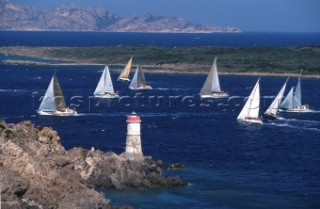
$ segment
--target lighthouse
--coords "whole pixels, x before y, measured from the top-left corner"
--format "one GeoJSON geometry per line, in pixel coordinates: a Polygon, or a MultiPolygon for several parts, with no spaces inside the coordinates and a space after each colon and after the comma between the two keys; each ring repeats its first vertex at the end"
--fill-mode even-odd
{"type": "Polygon", "coordinates": [[[134,112],[127,116],[127,121],[126,119],[127,125],[127,134],[126,141],[125,158],[128,160],[134,161],[138,161],[143,160],[143,156],[141,144],[140,127],[141,119],[140,121],[140,116],[139,116],[134,112]]]}

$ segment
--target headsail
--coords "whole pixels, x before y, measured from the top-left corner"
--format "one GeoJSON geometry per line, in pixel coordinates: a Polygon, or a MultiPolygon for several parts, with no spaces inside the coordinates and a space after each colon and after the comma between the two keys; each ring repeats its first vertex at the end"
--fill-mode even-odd
{"type": "Polygon", "coordinates": [[[98,84],[95,90],[94,95],[103,95],[107,92],[108,93],[114,93],[113,83],[112,82],[109,69],[106,65],[101,76],[98,84]]]}
{"type": "Polygon", "coordinates": [[[137,89],[138,85],[138,76],[139,66],[137,66],[134,76],[129,86],[130,89],[137,89]]]}
{"type": "Polygon", "coordinates": [[[273,101],[266,111],[266,113],[272,114],[275,115],[277,114],[281,101],[283,97],[286,86],[288,80],[288,78],[282,87],[273,101]]]}
{"type": "Polygon", "coordinates": [[[259,83],[260,79],[259,78],[253,89],[244,106],[237,119],[244,119],[247,117],[257,118],[259,116],[260,100],[260,90],[259,83]]]}
{"type": "Polygon", "coordinates": [[[293,86],[283,101],[280,106],[281,108],[288,109],[293,107],[293,98],[294,100],[293,95],[293,91],[294,87],[293,86]]]}
{"type": "Polygon", "coordinates": [[[129,74],[131,69],[132,61],[132,57],[131,57],[127,64],[121,73],[118,78],[118,80],[129,80],[129,74]]]}
{"type": "Polygon", "coordinates": [[[215,57],[214,61],[211,67],[211,69],[202,88],[200,92],[200,95],[209,95],[213,93],[211,92],[219,92],[221,91],[220,86],[220,84],[217,70],[217,66],[216,61],[217,61],[217,57],[215,57]]]}

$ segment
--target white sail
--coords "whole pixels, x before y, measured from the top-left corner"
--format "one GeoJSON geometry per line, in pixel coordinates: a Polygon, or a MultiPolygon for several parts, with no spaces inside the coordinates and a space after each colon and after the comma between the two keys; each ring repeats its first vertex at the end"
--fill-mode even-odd
{"type": "Polygon", "coordinates": [[[42,111],[56,111],[57,109],[55,100],[54,95],[54,77],[52,77],[51,81],[43,98],[39,107],[39,110],[42,111]]]}
{"type": "Polygon", "coordinates": [[[129,74],[131,69],[132,61],[132,57],[131,57],[127,64],[121,73],[118,78],[118,80],[128,80],[129,82],[129,74]]]}
{"type": "Polygon", "coordinates": [[[301,87],[300,82],[300,78],[299,76],[297,84],[295,88],[293,100],[293,106],[301,106],[301,87]]]}
{"type": "Polygon", "coordinates": [[[138,76],[139,66],[137,66],[134,76],[129,86],[130,89],[137,89],[138,87],[138,76]]]}
{"type": "Polygon", "coordinates": [[[280,107],[285,109],[289,109],[293,107],[293,91],[294,87],[293,86],[281,104],[280,107]]]}
{"type": "Polygon", "coordinates": [[[288,79],[287,80],[282,87],[273,101],[266,111],[266,113],[276,115],[278,111],[281,101],[283,97],[286,86],[288,79]]]}
{"type": "Polygon", "coordinates": [[[260,94],[259,81],[261,79],[258,79],[258,80],[252,91],[245,104],[237,119],[243,120],[247,117],[256,118],[259,116],[260,98],[260,94]]]}
{"type": "Polygon", "coordinates": [[[149,90],[153,88],[149,85],[147,85],[143,71],[141,66],[138,65],[133,78],[129,86],[130,89],[135,90],[149,90]]]}
{"type": "Polygon", "coordinates": [[[114,93],[113,83],[112,82],[109,69],[108,66],[105,66],[104,70],[101,76],[98,84],[95,90],[94,95],[104,95],[106,93],[114,93]]]}
{"type": "Polygon", "coordinates": [[[220,86],[219,78],[217,68],[217,63],[216,65],[217,58],[215,58],[213,65],[213,75],[212,88],[212,92],[219,92],[221,91],[220,86]]]}
{"type": "Polygon", "coordinates": [[[67,116],[76,115],[77,113],[78,112],[74,109],[67,108],[64,98],[60,85],[57,78],[55,74],[53,76],[46,92],[37,111],[39,115],[48,115],[63,116],[67,116]]]}
{"type": "Polygon", "coordinates": [[[200,92],[200,95],[211,95],[213,91],[214,92],[221,92],[219,79],[217,69],[217,63],[216,65],[217,58],[215,57],[213,64],[212,63],[211,69],[202,88],[200,92]]]}
{"type": "Polygon", "coordinates": [[[54,73],[54,75],[53,76],[46,92],[39,107],[39,111],[51,112],[54,111],[61,109],[66,108],[65,100],[64,99],[60,85],[57,78],[54,73]]]}

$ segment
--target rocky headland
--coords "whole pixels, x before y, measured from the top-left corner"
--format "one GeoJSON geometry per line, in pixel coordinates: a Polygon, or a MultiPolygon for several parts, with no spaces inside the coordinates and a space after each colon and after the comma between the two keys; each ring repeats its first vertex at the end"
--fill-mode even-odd
{"type": "Polygon", "coordinates": [[[95,31],[118,32],[156,32],[179,33],[201,33],[224,32],[240,32],[240,29],[233,27],[226,27],[210,25],[193,24],[180,17],[163,16],[147,13],[126,18],[112,13],[103,8],[99,8],[95,9],[91,8],[84,8],[80,7],[75,4],[64,4],[47,11],[40,11],[35,8],[22,5],[15,4],[7,0],[0,0],[0,30],[22,30],[41,31],[45,30],[54,31],[95,31]]]}
{"type": "MultiPolygon", "coordinates": [[[[2,120],[0,122],[0,183],[2,204],[2,208],[15,209],[33,208],[36,209],[44,208],[63,209],[67,208],[80,209],[90,209],[119,208],[112,205],[110,200],[94,189],[100,187],[121,190],[128,188],[136,188],[145,189],[155,187],[178,187],[187,185],[177,176],[165,177],[163,174],[163,169],[172,169],[184,167],[180,164],[166,165],[160,161],[154,161],[150,157],[146,157],[141,161],[127,161],[122,154],[118,155],[112,152],[104,152],[94,149],[88,150],[81,148],[74,148],[70,150],[65,150],[61,144],[59,136],[57,132],[47,127],[40,127],[35,125],[29,121],[25,121],[17,124],[9,124],[2,120]]],[[[130,208],[130,206],[124,206],[121,208],[130,208]]]]}

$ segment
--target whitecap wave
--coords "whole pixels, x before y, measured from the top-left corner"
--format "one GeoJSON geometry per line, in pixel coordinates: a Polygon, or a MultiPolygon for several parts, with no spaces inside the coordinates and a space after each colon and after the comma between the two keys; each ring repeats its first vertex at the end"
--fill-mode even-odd
{"type": "Polygon", "coordinates": [[[30,93],[30,91],[22,89],[0,89],[0,92],[5,93],[17,94],[21,94],[30,93]]]}
{"type": "Polygon", "coordinates": [[[170,90],[172,89],[168,88],[163,88],[157,87],[159,88],[155,88],[155,90],[165,91],[170,90]]]}
{"type": "Polygon", "coordinates": [[[41,80],[43,78],[40,76],[32,78],[35,80],[41,80]]]}
{"type": "Polygon", "coordinates": [[[307,113],[320,113],[320,110],[314,110],[310,109],[307,113]]]}
{"type": "MultiPolygon", "coordinates": [[[[313,127],[311,126],[316,124],[309,124],[305,122],[304,121],[303,125],[299,124],[282,123],[269,123],[269,125],[281,127],[291,128],[292,129],[299,130],[316,131],[320,131],[320,129],[316,127],[313,127]]],[[[319,124],[320,124],[320,122],[316,121],[311,121],[316,123],[319,124]]]]}
{"type": "Polygon", "coordinates": [[[312,120],[297,119],[293,118],[287,119],[288,118],[284,118],[280,117],[282,118],[278,118],[279,120],[284,121],[297,123],[300,124],[298,123],[309,124],[320,124],[320,121],[312,120]]]}
{"type": "Polygon", "coordinates": [[[301,128],[303,129],[313,131],[320,131],[320,129],[318,128],[310,128],[304,127],[306,128],[301,128]]]}

